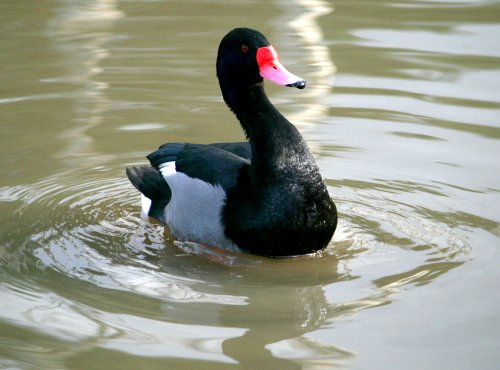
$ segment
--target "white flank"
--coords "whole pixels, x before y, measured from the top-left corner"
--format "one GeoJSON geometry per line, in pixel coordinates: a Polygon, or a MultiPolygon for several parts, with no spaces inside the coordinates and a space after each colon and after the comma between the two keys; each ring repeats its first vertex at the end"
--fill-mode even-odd
{"type": "Polygon", "coordinates": [[[184,174],[176,172],[175,162],[168,162],[160,167],[160,171],[168,184],[172,192],[172,197],[165,210],[165,219],[166,223],[170,228],[174,236],[181,241],[191,241],[211,246],[216,246],[235,251],[241,250],[235,244],[225,237],[224,232],[224,228],[221,221],[221,212],[226,200],[226,195],[223,189],[218,185],[212,185],[198,179],[191,178],[184,174]]]}
{"type": "Polygon", "coordinates": [[[143,194],[141,194],[141,205],[142,211],[146,217],[149,213],[151,207],[152,201],[143,194]]]}

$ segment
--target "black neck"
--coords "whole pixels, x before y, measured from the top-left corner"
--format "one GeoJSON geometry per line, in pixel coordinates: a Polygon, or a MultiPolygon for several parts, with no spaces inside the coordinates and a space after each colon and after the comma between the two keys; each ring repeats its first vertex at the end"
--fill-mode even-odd
{"type": "Polygon", "coordinates": [[[298,131],[272,104],[265,93],[263,83],[259,83],[249,87],[228,89],[221,86],[224,98],[227,104],[236,115],[251,144],[252,152],[251,172],[257,176],[269,179],[283,176],[283,173],[293,167],[297,171],[297,166],[314,163],[312,157],[304,140],[298,131]]]}

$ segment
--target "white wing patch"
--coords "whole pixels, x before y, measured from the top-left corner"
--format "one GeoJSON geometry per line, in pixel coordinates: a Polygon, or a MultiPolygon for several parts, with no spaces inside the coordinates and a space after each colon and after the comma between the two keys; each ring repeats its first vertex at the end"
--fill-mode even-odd
{"type": "Polygon", "coordinates": [[[160,171],[168,184],[172,192],[172,197],[165,210],[165,220],[175,237],[182,241],[191,241],[212,246],[216,246],[235,251],[241,251],[232,241],[225,237],[224,230],[221,220],[221,212],[226,200],[226,195],[224,190],[218,185],[211,185],[201,180],[189,177],[182,173],[177,172],[175,166],[175,162],[168,162],[160,166],[160,171]]]}

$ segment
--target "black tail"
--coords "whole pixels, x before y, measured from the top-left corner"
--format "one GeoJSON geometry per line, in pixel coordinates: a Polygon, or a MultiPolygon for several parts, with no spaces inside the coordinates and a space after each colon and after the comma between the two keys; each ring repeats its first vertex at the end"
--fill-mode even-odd
{"type": "Polygon", "coordinates": [[[132,185],[148,198],[151,200],[151,207],[148,215],[157,219],[162,222],[164,222],[164,211],[171,198],[171,190],[163,177],[159,171],[152,167],[132,167],[126,169],[126,173],[132,185]]]}

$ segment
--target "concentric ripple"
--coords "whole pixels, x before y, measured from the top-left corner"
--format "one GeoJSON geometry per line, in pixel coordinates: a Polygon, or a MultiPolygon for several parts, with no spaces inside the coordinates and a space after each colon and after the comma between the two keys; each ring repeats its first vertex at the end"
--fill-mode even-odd
{"type": "MultiPolygon", "coordinates": [[[[138,292],[154,296],[170,296],[175,299],[195,299],[186,290],[190,283],[204,281],[213,274],[213,269],[199,270],[200,257],[210,264],[236,266],[244,269],[247,278],[254,283],[259,274],[250,273],[258,266],[267,266],[266,259],[229,253],[191,243],[181,243],[174,240],[163,226],[141,217],[138,203],[139,195],[123,176],[105,178],[80,171],[49,177],[34,184],[0,188],[0,201],[16,204],[13,213],[19,221],[30,226],[31,232],[26,236],[23,248],[29,248],[36,258],[35,265],[39,268],[50,268],[69,277],[87,281],[102,287],[138,292]]],[[[336,271],[314,268],[326,284],[350,275],[358,254],[366,252],[392,254],[393,250],[423,252],[414,262],[425,263],[430,259],[436,262],[469,253],[466,235],[433,217],[430,211],[390,199],[395,192],[411,193],[411,186],[376,189],[378,185],[374,183],[370,192],[348,188],[344,191],[341,183],[330,182],[333,186],[341,214],[339,228],[329,248],[322,252],[303,259],[317,259],[336,260],[336,271]]],[[[423,191],[421,185],[413,184],[413,191],[423,191]]],[[[244,284],[246,279],[240,277],[239,284],[244,284]]],[[[305,275],[299,274],[298,278],[303,280],[305,275]]],[[[196,299],[210,299],[205,296],[196,299]]]]}
{"type": "Polygon", "coordinates": [[[223,362],[226,357],[239,358],[240,354],[231,350],[233,341],[242,348],[253,343],[252,332],[261,326],[262,311],[271,325],[279,325],[282,330],[259,337],[256,347],[262,350],[268,345],[279,353],[288,353],[279,343],[295,337],[302,356],[311,357],[335,354],[340,360],[354,356],[350,351],[325,343],[310,341],[301,336],[364,310],[392,302],[403,286],[425,284],[462,264],[461,257],[469,252],[466,230],[453,227],[453,218],[439,220],[432,212],[403,201],[408,194],[432,190],[422,184],[385,185],[366,183],[357,188],[341,181],[328,181],[341,215],[339,227],[328,249],[314,255],[277,260],[227,252],[193,243],[175,241],[166,228],[140,215],[139,195],[121,172],[113,176],[82,169],[52,176],[32,184],[0,188],[0,201],[10,206],[14,224],[27,226],[6,229],[6,239],[25,240],[21,245],[8,247],[0,256],[3,265],[10,270],[10,279],[0,294],[9,298],[9,320],[21,326],[37,328],[42,326],[56,338],[98,338],[102,345],[137,355],[137,349],[128,345],[130,341],[142,343],[144,350],[150,353],[172,346],[171,356],[210,358],[223,362]],[[217,352],[224,341],[224,355],[217,352]],[[174,348],[182,348],[182,353],[176,354],[174,348]],[[273,296],[273,303],[269,305],[269,296],[273,296]],[[179,344],[171,345],[174,337],[179,344]],[[178,337],[169,334],[173,330],[178,337]]]}

